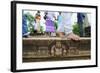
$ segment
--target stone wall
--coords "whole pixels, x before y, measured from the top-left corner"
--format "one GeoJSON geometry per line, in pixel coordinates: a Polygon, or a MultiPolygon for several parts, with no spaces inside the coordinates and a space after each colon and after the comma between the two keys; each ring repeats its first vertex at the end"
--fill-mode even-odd
{"type": "Polygon", "coordinates": [[[44,61],[45,59],[45,61],[49,60],[47,61],[52,60],[64,60],[62,59],[67,60],[71,60],[86,59],[90,59],[91,55],[90,56],[91,46],[91,39],[89,38],[81,38],[80,41],[76,41],[78,42],[74,41],[65,39],[58,38],[54,39],[56,38],[35,38],[37,39],[33,38],[23,38],[23,62],[29,62],[33,61],[31,62],[38,61],[44,61]]]}

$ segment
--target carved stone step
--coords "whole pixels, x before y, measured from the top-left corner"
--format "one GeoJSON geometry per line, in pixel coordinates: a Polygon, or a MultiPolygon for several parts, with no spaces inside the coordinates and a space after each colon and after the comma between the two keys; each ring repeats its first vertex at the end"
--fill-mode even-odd
{"type": "Polygon", "coordinates": [[[72,59],[77,59],[75,60],[79,59],[83,59],[81,58],[86,59],[84,58],[89,59],[90,59],[91,55],[91,39],[89,38],[81,38],[80,41],[76,42],[71,40],[69,40],[66,38],[63,39],[58,37],[54,37],[50,38],[51,37],[45,38],[38,38],[33,37],[29,38],[23,38],[23,59],[24,63],[27,59],[27,61],[31,61],[31,58],[34,62],[34,60],[37,61],[42,61],[42,59],[48,60],[47,59],[47,57],[50,61],[50,59],[54,60],[57,59],[57,61],[59,56],[59,60],[62,59],[60,60],[65,59],[69,59],[67,58],[72,59]]]}

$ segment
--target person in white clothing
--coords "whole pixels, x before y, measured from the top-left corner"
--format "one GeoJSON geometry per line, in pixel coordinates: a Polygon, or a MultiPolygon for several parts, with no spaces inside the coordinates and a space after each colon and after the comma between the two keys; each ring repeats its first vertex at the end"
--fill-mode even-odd
{"type": "MultiPolygon", "coordinates": [[[[75,40],[79,40],[79,36],[73,33],[72,30],[72,20],[71,22],[72,18],[71,20],[72,16],[72,13],[70,12],[62,12],[61,14],[62,18],[62,22],[61,20],[60,25],[57,30],[57,35],[61,37],[67,37],[68,39],[75,40]]],[[[58,24],[59,26],[59,23],[58,24]]]]}
{"type": "Polygon", "coordinates": [[[44,32],[46,28],[44,27],[46,27],[42,20],[41,21],[41,16],[42,15],[38,14],[35,16],[35,20],[33,24],[34,28],[34,31],[37,33],[43,33],[44,32]]]}

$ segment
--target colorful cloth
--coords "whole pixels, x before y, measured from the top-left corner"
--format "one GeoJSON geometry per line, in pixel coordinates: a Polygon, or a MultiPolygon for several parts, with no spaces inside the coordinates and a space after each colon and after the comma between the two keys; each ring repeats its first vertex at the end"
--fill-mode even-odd
{"type": "Polygon", "coordinates": [[[28,34],[26,33],[28,33],[27,20],[26,16],[24,15],[23,14],[22,21],[22,36],[27,36],[28,34]]]}
{"type": "Polygon", "coordinates": [[[50,20],[46,20],[46,32],[55,32],[54,21],[50,20]]]}

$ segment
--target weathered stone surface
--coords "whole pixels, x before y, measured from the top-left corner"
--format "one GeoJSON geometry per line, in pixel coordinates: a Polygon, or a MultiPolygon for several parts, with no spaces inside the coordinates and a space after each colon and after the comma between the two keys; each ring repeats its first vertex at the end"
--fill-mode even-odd
{"type": "Polygon", "coordinates": [[[63,38],[58,38],[56,37],[52,38],[23,38],[23,62],[40,61],[44,61],[44,58],[46,62],[47,59],[52,60],[50,59],[54,60],[58,60],[59,57],[59,60],[68,59],[66,60],[70,59],[72,60],[77,59],[75,60],[79,59],[83,59],[81,58],[86,59],[90,59],[91,55],[90,53],[91,49],[91,39],[89,38],[81,38],[80,41],[79,41],[75,42],[77,41],[68,40],[65,38],[61,39],[63,38]],[[58,43],[58,47],[57,45],[58,43]]]}

